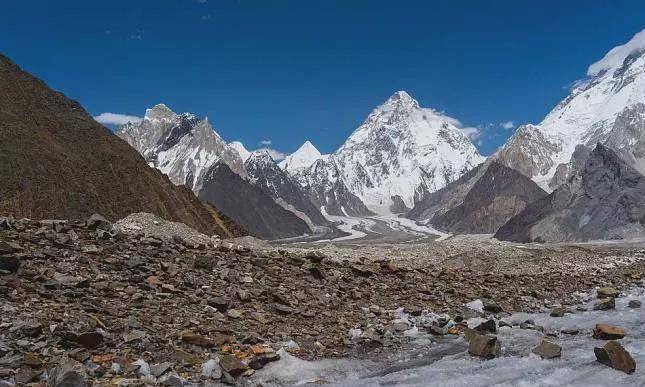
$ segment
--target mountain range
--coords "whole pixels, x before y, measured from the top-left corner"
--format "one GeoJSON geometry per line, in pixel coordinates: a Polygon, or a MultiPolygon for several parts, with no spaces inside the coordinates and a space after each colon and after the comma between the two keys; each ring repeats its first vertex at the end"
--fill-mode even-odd
{"type": "Polygon", "coordinates": [[[487,158],[481,156],[459,121],[436,110],[423,107],[405,91],[398,91],[374,109],[335,152],[323,155],[309,140],[278,164],[266,150],[249,151],[241,142],[226,142],[207,119],[188,113],[176,113],[162,103],[147,109],[142,120],[119,126],[115,135],[94,121],[80,106],[18,68],[5,57],[0,57],[0,162],[1,190],[0,212],[20,216],[80,218],[97,211],[113,219],[138,211],[149,211],[207,232],[230,236],[248,232],[265,240],[342,234],[331,220],[336,217],[403,216],[450,233],[482,233],[513,241],[581,241],[593,239],[630,238],[642,234],[640,209],[645,153],[645,30],[623,45],[617,46],[589,68],[585,79],[577,82],[570,92],[539,124],[522,124],[498,151],[487,158]]]}

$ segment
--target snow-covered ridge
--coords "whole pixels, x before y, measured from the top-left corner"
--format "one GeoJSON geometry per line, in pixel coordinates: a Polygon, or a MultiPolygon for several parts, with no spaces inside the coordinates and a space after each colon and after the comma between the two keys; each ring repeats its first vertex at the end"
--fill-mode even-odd
{"type": "MultiPolygon", "coordinates": [[[[559,103],[544,119],[540,124],[520,126],[516,132],[507,142],[498,154],[507,165],[533,178],[536,182],[549,191],[560,184],[571,168],[569,164],[578,146],[593,147],[597,142],[612,143],[614,148],[625,149],[630,152],[637,150],[642,143],[643,127],[639,124],[645,116],[639,107],[645,102],[645,31],[638,33],[627,43],[610,50],[602,60],[591,65],[588,72],[590,77],[577,85],[564,100],[559,103]]],[[[639,159],[645,156],[640,151],[632,157],[639,159]]]]}
{"type": "Polygon", "coordinates": [[[294,176],[301,184],[316,192],[321,200],[334,201],[333,205],[321,203],[330,215],[346,215],[335,210],[353,208],[352,213],[366,212],[356,207],[356,197],[372,212],[379,214],[401,213],[412,207],[417,200],[454,180],[484,160],[470,140],[459,128],[459,121],[429,108],[422,108],[417,101],[404,91],[398,91],[374,110],[337,151],[330,155],[322,155],[309,141],[280,165],[294,176]],[[339,197],[352,201],[354,205],[339,202],[339,197]],[[342,194],[331,192],[342,189],[342,194]]]}
{"type": "Polygon", "coordinates": [[[243,161],[245,161],[251,156],[251,152],[247,150],[247,148],[239,141],[235,141],[230,143],[229,142],[229,146],[237,151],[243,161]]]}
{"type": "Polygon", "coordinates": [[[190,113],[177,114],[164,104],[158,104],[146,111],[143,121],[136,123],[129,123],[118,128],[117,135],[125,140],[142,154],[148,163],[167,175],[174,184],[187,186],[197,193],[201,190],[204,177],[209,168],[219,161],[223,161],[237,174],[245,177],[245,171],[242,160],[237,150],[230,147],[213,129],[207,118],[201,119],[190,113]]]}

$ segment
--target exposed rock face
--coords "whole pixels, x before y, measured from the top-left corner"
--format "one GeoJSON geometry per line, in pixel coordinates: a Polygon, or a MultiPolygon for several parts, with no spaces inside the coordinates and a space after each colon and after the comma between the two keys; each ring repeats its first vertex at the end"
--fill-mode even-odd
{"type": "Polygon", "coordinates": [[[494,234],[497,239],[519,242],[551,242],[623,239],[642,235],[645,231],[645,177],[626,163],[613,151],[602,145],[598,144],[587,160],[584,168],[551,194],[530,204],[526,209],[511,219],[494,234]]]}
{"type": "Polygon", "coordinates": [[[300,169],[290,173],[293,177],[300,185],[311,201],[326,214],[340,216],[368,216],[373,214],[358,197],[351,192],[342,179],[340,170],[334,159],[328,156],[315,161],[309,168],[300,169]]]}
{"type": "Polygon", "coordinates": [[[168,176],[172,182],[178,185],[185,185],[191,189],[197,194],[202,188],[204,175],[212,165],[219,161],[223,161],[236,173],[245,177],[245,172],[242,159],[236,150],[232,148],[215,132],[207,119],[200,119],[189,113],[177,114],[163,104],[159,104],[150,109],[147,109],[143,120],[139,123],[129,123],[118,128],[117,134],[143,155],[147,162],[155,167],[168,176]]]}
{"type": "Polygon", "coordinates": [[[259,150],[251,153],[246,159],[245,166],[251,183],[262,190],[266,194],[276,199],[277,203],[304,220],[312,229],[316,226],[331,226],[330,222],[325,218],[317,207],[311,202],[298,183],[278,166],[266,150],[259,150]]]}
{"type": "Polygon", "coordinates": [[[24,71],[0,54],[0,182],[0,214],[9,214],[16,217],[86,219],[94,213],[100,213],[113,221],[134,212],[150,212],[170,220],[179,221],[210,235],[217,233],[224,235],[225,231],[216,223],[216,212],[210,212],[187,188],[174,186],[164,175],[148,166],[143,158],[127,144],[94,120],[78,103],[51,89],[41,81],[24,71]]]}
{"type": "Polygon", "coordinates": [[[218,162],[204,175],[203,188],[199,194],[200,199],[213,204],[224,213],[243,226],[254,236],[269,239],[276,239],[300,236],[313,232],[304,221],[279,205],[268,195],[259,188],[251,184],[235,173],[224,162],[218,162]]]}
{"type": "Polygon", "coordinates": [[[645,107],[643,103],[643,93],[645,89],[645,48],[641,45],[645,31],[642,31],[626,44],[613,49],[600,61],[590,66],[587,79],[573,88],[570,94],[551,111],[539,125],[525,125],[520,127],[504,146],[497,155],[504,163],[523,174],[532,178],[548,191],[567,181],[565,177],[574,175],[576,160],[571,160],[578,146],[583,146],[590,150],[599,142],[629,156],[641,165],[645,156],[644,126],[645,120],[645,107]]]}
{"type": "Polygon", "coordinates": [[[408,217],[418,220],[428,221],[438,229],[454,233],[494,233],[513,216],[519,213],[530,203],[547,195],[544,191],[530,179],[496,160],[489,160],[475,168],[447,186],[427,196],[421,201],[408,213],[408,217]]]}

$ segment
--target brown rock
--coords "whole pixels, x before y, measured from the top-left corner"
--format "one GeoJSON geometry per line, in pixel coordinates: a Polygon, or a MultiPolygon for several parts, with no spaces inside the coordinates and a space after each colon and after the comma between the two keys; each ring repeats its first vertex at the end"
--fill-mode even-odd
{"type": "Polygon", "coordinates": [[[593,348],[598,362],[604,364],[613,368],[629,374],[633,373],[636,368],[635,362],[631,355],[616,341],[610,341],[602,348],[593,348]]]}
{"type": "Polygon", "coordinates": [[[557,358],[561,357],[562,348],[558,345],[554,343],[550,342],[546,340],[542,340],[540,344],[537,347],[533,348],[532,352],[540,356],[544,359],[550,359],[557,358]]]}
{"type": "Polygon", "coordinates": [[[98,332],[88,332],[76,336],[74,340],[75,342],[88,349],[92,349],[97,348],[103,344],[104,338],[102,334],[98,332]]]}
{"type": "Polygon", "coordinates": [[[216,347],[217,345],[216,341],[211,338],[197,334],[191,331],[185,331],[181,333],[181,338],[183,342],[194,345],[207,348],[216,347]]]}
{"type": "Polygon", "coordinates": [[[606,340],[614,340],[623,338],[626,334],[624,329],[617,327],[605,324],[597,324],[593,331],[593,337],[597,339],[606,340]]]}
{"type": "Polygon", "coordinates": [[[597,290],[597,298],[601,299],[606,298],[615,298],[619,296],[620,292],[616,289],[612,287],[602,287],[598,289],[597,290]]]}
{"type": "Polygon", "coordinates": [[[220,366],[222,370],[234,377],[240,375],[249,369],[247,365],[243,363],[236,357],[232,355],[221,355],[220,358],[220,366]]]}

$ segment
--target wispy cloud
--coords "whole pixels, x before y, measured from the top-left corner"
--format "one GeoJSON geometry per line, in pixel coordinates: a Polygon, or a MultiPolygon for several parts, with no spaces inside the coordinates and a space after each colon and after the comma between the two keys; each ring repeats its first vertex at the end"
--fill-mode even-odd
{"type": "Polygon", "coordinates": [[[500,123],[500,126],[505,129],[510,130],[508,129],[513,129],[515,126],[514,121],[510,120],[508,121],[507,121],[500,123]]]}
{"type": "Polygon", "coordinates": [[[482,130],[478,127],[458,127],[459,130],[467,136],[470,140],[474,140],[478,138],[482,135],[482,130]]]}
{"type": "Polygon", "coordinates": [[[93,118],[100,123],[106,125],[121,125],[125,124],[129,122],[141,122],[143,118],[136,116],[116,113],[104,112],[93,118]]]}
{"type": "Polygon", "coordinates": [[[260,141],[260,145],[264,146],[268,146],[267,147],[271,145],[272,143],[272,141],[270,140],[265,140],[267,139],[260,141]]]}
{"type": "Polygon", "coordinates": [[[272,158],[276,161],[280,161],[286,158],[287,155],[285,153],[275,149],[267,147],[262,147],[264,148],[260,148],[257,150],[263,150],[267,151],[272,158]]]}

